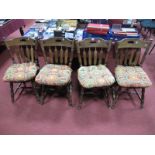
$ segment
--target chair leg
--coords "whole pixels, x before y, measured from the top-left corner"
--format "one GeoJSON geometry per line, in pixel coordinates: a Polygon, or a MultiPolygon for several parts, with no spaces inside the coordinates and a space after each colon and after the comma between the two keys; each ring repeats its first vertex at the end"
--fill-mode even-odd
{"type": "Polygon", "coordinates": [[[10,87],[11,99],[12,103],[14,103],[14,95],[13,82],[10,82],[10,87]]]}
{"type": "Polygon", "coordinates": [[[112,89],[112,104],[111,109],[114,109],[115,103],[116,94],[114,88],[115,87],[110,88],[112,89]]]}
{"type": "Polygon", "coordinates": [[[108,108],[112,108],[113,105],[111,93],[111,88],[107,87],[109,88],[106,88],[105,93],[106,93],[107,103],[108,108]]]}
{"type": "Polygon", "coordinates": [[[145,107],[144,106],[144,102],[145,92],[145,88],[142,88],[141,101],[141,108],[145,107]]]}
{"type": "Polygon", "coordinates": [[[78,107],[78,109],[81,109],[82,105],[84,92],[84,88],[81,87],[80,90],[80,101],[78,107]]]}
{"type": "Polygon", "coordinates": [[[23,81],[24,89],[26,89],[26,83],[24,82],[23,81]]]}
{"type": "Polygon", "coordinates": [[[155,44],[154,44],[149,53],[149,55],[150,55],[152,51],[155,47],[155,44]]]}
{"type": "Polygon", "coordinates": [[[32,80],[31,82],[33,90],[35,94],[37,101],[39,101],[39,96],[38,91],[37,91],[35,82],[32,80]]]}
{"type": "Polygon", "coordinates": [[[71,83],[69,84],[68,84],[67,88],[67,92],[68,104],[69,106],[73,106],[72,101],[72,83],[71,83]]]}
{"type": "Polygon", "coordinates": [[[41,85],[41,91],[40,100],[40,104],[42,104],[43,106],[44,100],[44,94],[45,86],[43,85],[41,85]]]}
{"type": "Polygon", "coordinates": [[[115,89],[113,89],[113,103],[112,107],[113,109],[116,105],[119,95],[119,93],[120,93],[122,88],[119,86],[118,87],[117,91],[115,87],[115,89]]]}

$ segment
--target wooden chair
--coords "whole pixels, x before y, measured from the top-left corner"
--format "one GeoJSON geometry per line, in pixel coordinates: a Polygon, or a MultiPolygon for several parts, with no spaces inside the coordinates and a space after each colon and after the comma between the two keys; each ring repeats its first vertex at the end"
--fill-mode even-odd
{"type": "Polygon", "coordinates": [[[120,93],[123,88],[127,90],[126,92],[130,94],[129,90],[133,88],[135,92],[138,96],[141,102],[141,108],[143,108],[144,102],[145,88],[151,86],[152,83],[151,82],[149,78],[145,72],[142,67],[142,65],[148,53],[151,43],[151,41],[148,41],[136,39],[125,39],[121,41],[116,43],[116,61],[117,65],[115,69],[115,75],[117,83],[116,90],[116,94],[115,101],[113,106],[115,105],[119,95],[120,95],[120,93]],[[145,50],[143,53],[142,49],[146,49],[145,50]],[[136,91],[139,90],[140,90],[140,92],[136,91]]]}
{"type": "Polygon", "coordinates": [[[98,39],[86,39],[82,41],[77,42],[78,59],[80,64],[80,68],[78,70],[78,80],[80,84],[81,87],[80,92],[80,102],[78,108],[80,109],[82,105],[84,92],[85,93],[94,88],[102,89],[102,91],[105,91],[106,96],[108,100],[108,106],[111,107],[110,96],[110,86],[112,86],[115,81],[115,80],[112,74],[106,66],[107,61],[109,52],[111,47],[111,41],[106,41],[100,38],[98,39]]]}
{"type": "Polygon", "coordinates": [[[58,91],[59,90],[62,90],[62,88],[67,88],[67,94],[69,105],[72,106],[71,93],[71,74],[72,72],[71,65],[73,57],[73,55],[74,41],[69,40],[64,38],[52,38],[45,40],[41,40],[40,43],[42,50],[44,58],[44,60],[46,64],[40,71],[35,80],[36,82],[37,83],[41,85],[41,94],[40,101],[42,105],[45,97],[47,93],[46,89],[47,91],[48,85],[50,88],[54,87],[52,88],[56,87],[58,91]]]}
{"type": "Polygon", "coordinates": [[[5,41],[5,43],[11,57],[13,63],[6,71],[4,75],[3,80],[10,83],[11,97],[13,103],[15,100],[15,95],[19,89],[19,88],[23,88],[22,89],[21,93],[24,89],[25,88],[33,88],[34,91],[36,96],[37,96],[34,80],[37,73],[38,67],[36,64],[37,59],[36,46],[36,41],[32,39],[28,38],[24,38],[23,37],[19,38],[16,38],[11,40],[5,41]],[[32,87],[26,87],[26,83],[28,82],[30,82],[32,83],[32,87]],[[15,91],[14,85],[15,83],[17,84],[18,82],[18,86],[15,91]]]}

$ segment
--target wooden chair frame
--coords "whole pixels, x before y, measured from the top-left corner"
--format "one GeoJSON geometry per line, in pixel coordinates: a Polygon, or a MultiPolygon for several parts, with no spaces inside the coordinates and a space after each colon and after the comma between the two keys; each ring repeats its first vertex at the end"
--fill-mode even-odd
{"type": "MultiPolygon", "coordinates": [[[[46,40],[40,40],[40,43],[43,54],[44,60],[46,64],[53,64],[66,65],[70,67],[71,67],[73,56],[74,45],[74,41],[68,39],[56,37],[55,38],[51,38],[46,40]]],[[[63,87],[67,88],[67,97],[69,105],[69,106],[73,106],[72,103],[72,99],[71,95],[72,91],[72,83],[70,80],[70,82],[63,86],[54,86],[53,85],[54,91],[56,87],[58,89],[56,90],[61,90],[62,87],[65,88],[63,87]]],[[[47,91],[49,90],[47,85],[41,85],[41,95],[40,100],[41,104],[43,104],[45,96],[47,95],[47,91]]]]}
{"type": "MultiPolygon", "coordinates": [[[[138,39],[124,39],[124,40],[117,42],[115,46],[116,54],[116,65],[133,66],[142,66],[149,51],[149,49],[151,45],[151,41],[147,41],[138,39]],[[143,53],[142,53],[141,49],[145,49],[143,53]]],[[[133,89],[135,93],[138,97],[140,100],[141,104],[141,108],[143,108],[144,104],[145,90],[145,88],[138,87],[140,88],[134,87],[135,88],[129,87],[122,87],[117,84],[117,81],[115,85],[115,89],[114,98],[115,98],[113,106],[114,107],[117,101],[118,97],[120,94],[125,92],[130,95],[132,94],[128,91],[131,89],[133,89]],[[123,88],[127,90],[125,91],[120,92],[123,88]],[[137,90],[137,89],[140,91],[139,93],[137,90]]]]}
{"type": "MultiPolygon", "coordinates": [[[[15,64],[25,63],[32,62],[37,64],[35,65],[39,65],[38,60],[38,56],[36,51],[37,45],[36,41],[32,39],[23,37],[19,37],[21,38],[17,38],[10,40],[5,41],[5,46],[6,44],[7,49],[12,60],[12,63],[15,64]]],[[[34,80],[35,78],[34,79],[26,81],[19,82],[15,81],[9,82],[10,84],[10,86],[11,100],[13,104],[15,100],[15,94],[19,91],[17,90],[21,89],[21,93],[20,91],[19,95],[24,91],[22,90],[29,89],[33,89],[34,92],[38,100],[39,97],[36,88],[34,80]],[[31,82],[32,86],[33,87],[27,87],[26,84],[27,82],[31,82]],[[19,85],[17,87],[15,90],[14,85],[15,83],[19,85]]]]}
{"type": "MultiPolygon", "coordinates": [[[[110,41],[106,41],[102,38],[92,39],[89,38],[82,41],[77,42],[77,48],[78,58],[80,65],[80,67],[83,66],[97,65],[102,64],[106,65],[108,58],[109,50],[110,52],[112,42],[110,41]]],[[[110,93],[112,90],[112,88],[108,86],[106,87],[107,86],[103,87],[97,88],[102,90],[102,92],[105,92],[106,100],[107,98],[108,107],[111,107],[112,105],[112,101],[110,97],[110,93]]],[[[83,99],[84,94],[88,92],[85,91],[88,91],[92,89],[93,88],[87,89],[89,88],[84,88],[79,82],[80,88],[80,101],[78,107],[78,109],[81,109],[82,105],[83,99]]]]}

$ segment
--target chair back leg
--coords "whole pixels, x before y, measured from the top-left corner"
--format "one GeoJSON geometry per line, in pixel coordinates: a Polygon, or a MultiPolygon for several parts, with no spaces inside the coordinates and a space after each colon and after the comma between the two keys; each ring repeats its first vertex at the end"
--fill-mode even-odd
{"type": "Polygon", "coordinates": [[[78,106],[78,110],[80,110],[82,106],[83,101],[84,89],[81,85],[80,90],[80,101],[78,106]]]}
{"type": "Polygon", "coordinates": [[[45,96],[44,93],[45,95],[45,85],[41,85],[41,89],[40,100],[40,104],[43,105],[45,96]]]}
{"type": "Polygon", "coordinates": [[[10,88],[11,100],[13,104],[14,102],[14,95],[13,82],[10,82],[10,88]]]}
{"type": "Polygon", "coordinates": [[[72,99],[72,83],[70,82],[67,87],[67,94],[68,104],[69,106],[73,106],[72,99]]]}
{"type": "Polygon", "coordinates": [[[145,94],[145,88],[142,88],[141,101],[141,108],[145,107],[144,106],[144,102],[145,94]]]}
{"type": "Polygon", "coordinates": [[[32,88],[36,97],[36,98],[39,103],[40,99],[39,94],[37,90],[35,81],[33,80],[31,81],[32,87],[32,88]]]}
{"type": "Polygon", "coordinates": [[[112,92],[112,88],[108,87],[107,87],[105,91],[106,92],[107,104],[108,108],[112,109],[114,100],[113,101],[113,97],[112,94],[113,96],[112,92]]]}

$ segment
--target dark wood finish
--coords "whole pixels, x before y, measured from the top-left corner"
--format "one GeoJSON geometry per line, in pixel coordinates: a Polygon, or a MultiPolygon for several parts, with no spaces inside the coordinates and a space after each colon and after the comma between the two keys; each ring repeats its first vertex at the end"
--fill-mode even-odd
{"type": "Polygon", "coordinates": [[[154,44],[151,49],[149,53],[150,55],[151,53],[155,47],[155,44],[154,44]]]}
{"type": "Polygon", "coordinates": [[[74,41],[69,40],[64,38],[52,38],[45,40],[41,40],[40,42],[44,58],[44,59],[47,65],[49,63],[55,64],[68,65],[71,67],[71,65],[73,57],[74,41]]]}
{"type": "MultiPolygon", "coordinates": [[[[49,38],[51,39],[44,40],[40,40],[40,44],[42,49],[43,54],[45,63],[47,64],[51,64],[68,65],[70,67],[71,67],[73,56],[74,45],[74,41],[69,40],[64,38],[49,38]]],[[[62,86],[67,88],[67,93],[68,103],[71,107],[72,105],[72,98],[71,100],[72,86],[71,82],[64,86],[62,86]]],[[[43,104],[45,96],[46,96],[47,90],[45,85],[42,85],[41,88],[41,95],[40,100],[42,105],[43,104]]],[[[60,85],[59,87],[61,87],[60,85]]]]}
{"type": "Polygon", "coordinates": [[[142,88],[141,99],[141,108],[145,107],[144,106],[144,102],[145,92],[145,88],[142,88]]]}
{"type": "Polygon", "coordinates": [[[122,41],[116,43],[116,59],[117,65],[134,66],[138,65],[138,66],[143,64],[144,60],[145,60],[146,56],[148,53],[151,43],[151,41],[147,41],[136,39],[126,39],[122,41]],[[141,50],[144,49],[146,50],[142,53],[141,50]]]}
{"type": "Polygon", "coordinates": [[[78,54],[78,58],[79,60],[80,66],[85,66],[94,65],[105,64],[107,63],[108,53],[110,51],[111,45],[111,41],[106,41],[100,38],[95,40],[90,39],[86,39],[82,41],[77,42],[77,46],[78,50],[77,49],[78,54]]]}
{"type": "Polygon", "coordinates": [[[12,103],[14,103],[14,95],[13,82],[10,82],[10,87],[11,99],[12,103]]]}
{"type": "Polygon", "coordinates": [[[20,37],[22,38],[16,38],[12,40],[5,41],[5,43],[11,57],[13,63],[20,63],[33,62],[38,59],[37,56],[36,49],[37,45],[35,40],[28,38],[20,37]]]}
{"type": "MultiPolygon", "coordinates": [[[[108,58],[108,54],[111,48],[111,41],[106,41],[100,38],[96,39],[86,39],[82,41],[77,42],[76,46],[77,46],[78,59],[80,64],[80,66],[84,66],[97,65],[101,64],[106,65],[108,58]]],[[[84,88],[80,85],[80,101],[78,107],[78,109],[81,109],[82,105],[83,99],[84,94],[86,94],[88,89],[84,88]]],[[[102,91],[105,89],[106,94],[106,98],[108,98],[108,100],[107,102],[109,107],[111,107],[112,103],[111,102],[110,94],[111,88],[109,87],[104,87],[102,91]]]]}
{"type": "MultiPolygon", "coordinates": [[[[142,66],[148,53],[152,42],[150,41],[143,40],[137,39],[125,39],[121,41],[116,43],[116,48],[115,46],[116,52],[116,63],[117,65],[130,66],[142,66]],[[141,50],[143,49],[144,51],[141,50]]],[[[141,108],[143,108],[144,104],[144,102],[145,88],[127,88],[127,94],[130,89],[134,89],[141,102],[141,108]],[[139,89],[141,91],[141,95],[140,96],[136,89],[139,89]]],[[[115,90],[115,101],[113,107],[114,107],[118,98],[118,94],[119,94],[121,90],[121,86],[119,86],[119,89],[115,90]]]]}
{"type": "Polygon", "coordinates": [[[72,86],[71,82],[70,82],[67,87],[67,97],[69,106],[73,106],[72,99],[72,86]]]}
{"type": "MultiPolygon", "coordinates": [[[[22,38],[16,38],[11,40],[7,40],[6,39],[5,44],[9,52],[13,64],[27,63],[30,62],[38,63],[38,59],[37,55],[36,50],[37,45],[35,40],[28,38],[20,37],[22,38]]],[[[25,88],[29,88],[27,87],[26,86],[26,82],[33,82],[33,81],[34,79],[31,81],[14,81],[10,82],[10,86],[11,96],[12,103],[14,103],[15,99],[15,95],[20,88],[22,88],[22,89],[21,93],[25,88]],[[19,83],[18,87],[14,90],[14,86],[15,82],[17,84],[19,83]]],[[[35,87],[34,86],[35,84],[33,83],[32,86],[33,89],[35,93],[36,97],[38,97],[37,91],[35,87]]]]}

